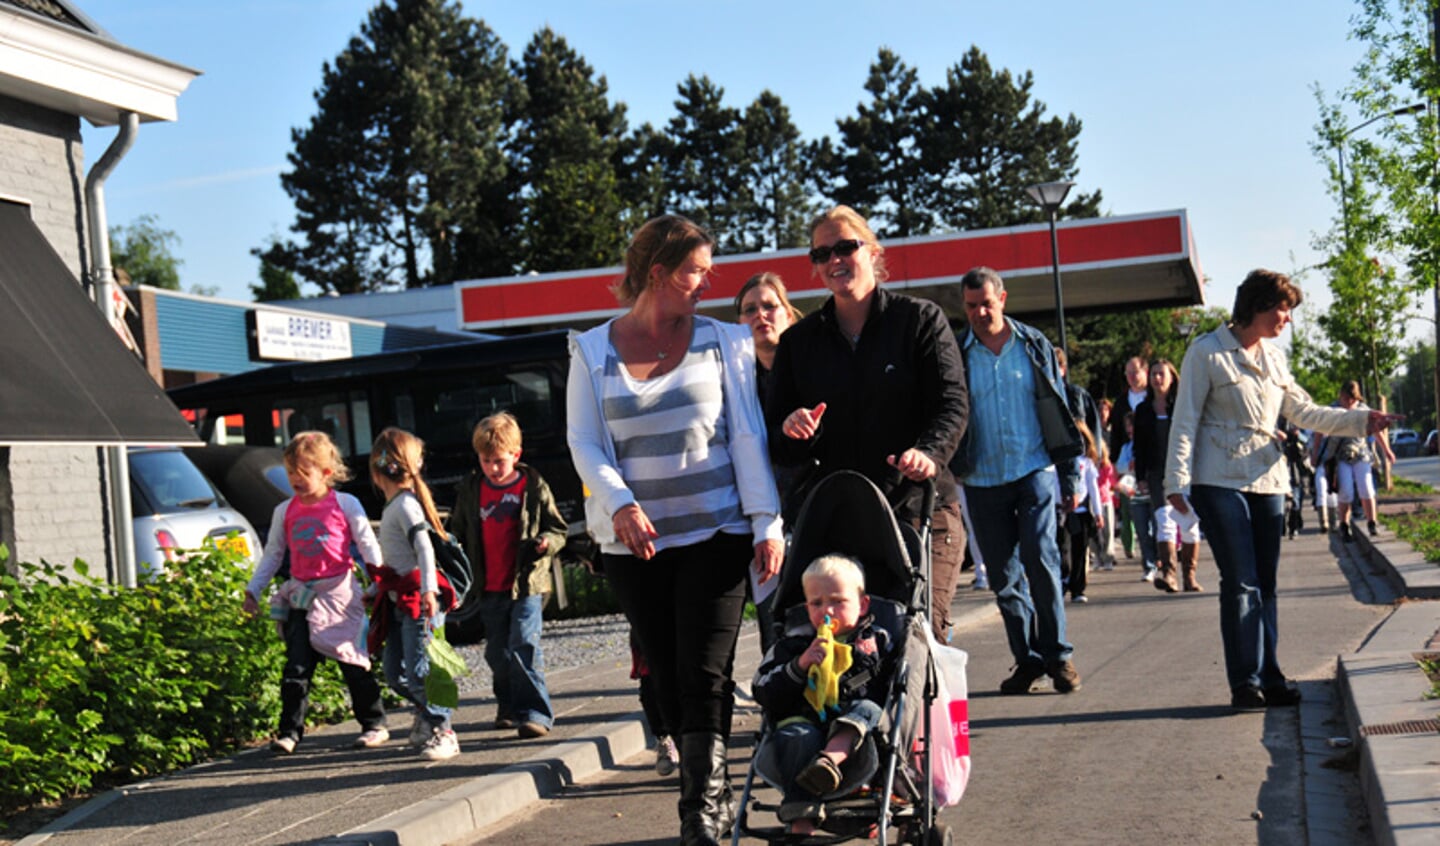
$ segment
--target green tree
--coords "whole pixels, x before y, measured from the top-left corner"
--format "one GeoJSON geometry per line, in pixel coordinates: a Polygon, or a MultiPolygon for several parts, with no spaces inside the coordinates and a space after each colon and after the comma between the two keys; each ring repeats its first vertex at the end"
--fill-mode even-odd
{"type": "MultiPolygon", "coordinates": [[[[254,247],[250,253],[259,260],[259,283],[250,285],[249,288],[256,302],[266,302],[297,299],[302,296],[299,285],[294,272],[273,263],[266,258],[266,250],[254,247]]],[[[278,237],[271,237],[270,246],[275,246],[279,241],[278,237]]]]}
{"type": "MultiPolygon", "coordinates": [[[[1007,69],[995,70],[979,47],[972,46],[959,63],[947,70],[945,84],[917,94],[922,177],[913,183],[924,193],[916,200],[941,229],[965,231],[1045,221],[1044,213],[1029,200],[1024,188],[1042,182],[1073,180],[1078,173],[1078,140],[1082,125],[1076,116],[1045,118],[1045,104],[1033,98],[1034,76],[1028,71],[1016,77],[1007,69]]],[[[1060,214],[1066,218],[1098,216],[1102,193],[1075,193],[1060,214]]]]}
{"type": "Polygon", "coordinates": [[[1436,408],[1433,379],[1436,362],[1435,346],[1430,343],[1418,343],[1411,346],[1404,356],[1404,369],[1402,374],[1391,383],[1389,393],[1394,398],[1390,410],[1407,415],[1406,426],[1424,432],[1437,427],[1436,408]]]}
{"type": "Polygon", "coordinates": [[[512,86],[504,44],[480,21],[463,17],[457,3],[440,0],[386,0],[373,8],[358,33],[332,63],[326,62],[315,98],[318,109],[307,127],[292,131],[293,150],[281,184],[296,204],[298,242],[275,243],[261,251],[266,260],[330,291],[345,293],[377,289],[396,282],[408,288],[506,272],[514,267],[513,246],[505,235],[507,163],[500,146],[512,86]]]}
{"type": "Polygon", "coordinates": [[[184,261],[175,256],[174,251],[181,241],[174,231],[161,228],[155,215],[146,213],[128,225],[118,225],[110,228],[111,266],[128,274],[132,284],[141,284],[169,290],[181,290],[179,270],[184,261]]]}
{"type": "Polygon", "coordinates": [[[524,91],[514,107],[513,139],[509,147],[523,202],[524,269],[546,271],[601,266],[619,261],[625,247],[625,234],[620,227],[624,203],[617,167],[628,149],[623,144],[627,129],[624,106],[608,102],[608,85],[563,38],[547,27],[537,32],[512,70],[524,91]]]}
{"type": "Polygon", "coordinates": [[[880,237],[904,237],[931,232],[934,225],[919,195],[922,176],[920,139],[921,89],[916,71],[904,63],[893,51],[882,47],[863,87],[872,99],[857,106],[857,115],[836,120],[840,138],[834,146],[825,138],[813,150],[818,167],[828,173],[832,184],[824,193],[839,203],[849,205],[866,217],[880,237]]]}
{"type": "Polygon", "coordinates": [[[740,213],[741,226],[745,233],[744,240],[758,248],[784,249],[807,245],[808,233],[804,229],[815,208],[806,184],[808,165],[807,148],[791,118],[789,110],[779,96],[767,89],[746,110],[744,116],[744,136],[746,141],[747,177],[751,186],[749,206],[740,213]]]}
{"type": "Polygon", "coordinates": [[[748,240],[741,213],[750,203],[751,186],[746,173],[745,128],[738,110],[723,105],[724,89],[705,76],[696,77],[692,74],[677,86],[676,115],[670,119],[665,136],[655,144],[656,152],[663,156],[669,209],[687,216],[712,230],[721,251],[741,252],[759,247],[748,240]]]}
{"type": "Polygon", "coordinates": [[[1440,101],[1440,66],[1432,51],[1431,23],[1436,14],[1434,0],[1359,0],[1352,21],[1352,38],[1366,46],[1365,52],[1353,70],[1353,81],[1340,92],[1337,103],[1329,103],[1317,88],[1321,119],[1314,150],[1330,167],[1329,187],[1341,211],[1336,226],[1317,238],[1317,245],[1328,257],[1325,267],[1338,304],[1325,328],[1345,348],[1349,378],[1364,375],[1368,390],[1387,384],[1400,360],[1400,344],[1407,312],[1419,293],[1437,290],[1440,280],[1440,159],[1437,155],[1437,109],[1413,118],[1395,116],[1415,103],[1440,101]],[[1338,165],[1342,149],[1347,167],[1342,182],[1338,165]],[[1350,107],[1359,113],[1347,118],[1350,107]]]}

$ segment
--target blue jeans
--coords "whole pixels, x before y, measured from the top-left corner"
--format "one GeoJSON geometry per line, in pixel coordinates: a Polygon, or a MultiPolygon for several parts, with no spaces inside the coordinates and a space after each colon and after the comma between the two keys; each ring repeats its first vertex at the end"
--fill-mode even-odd
{"type": "MultiPolygon", "coordinates": [[[[858,699],[845,706],[845,710],[824,726],[804,720],[789,722],[775,731],[770,740],[774,745],[773,753],[784,801],[798,801],[811,797],[807,791],[795,784],[795,777],[813,761],[824,748],[832,732],[843,724],[856,730],[858,738],[852,752],[879,725],[884,714],[882,707],[871,700],[858,699]]],[[[851,754],[841,766],[845,782],[867,777],[869,773],[851,771],[857,763],[863,764],[865,760],[862,756],[851,754]]]]}
{"type": "Polygon", "coordinates": [[[1144,571],[1148,573],[1156,569],[1157,553],[1154,531],[1154,504],[1149,498],[1133,498],[1129,499],[1129,509],[1132,523],[1139,542],[1139,546],[1143,562],[1144,571]]]}
{"type": "MultiPolygon", "coordinates": [[[[423,617],[413,618],[403,609],[394,606],[390,632],[384,645],[383,658],[384,674],[389,687],[416,707],[418,714],[424,714],[431,725],[439,731],[451,729],[450,720],[451,709],[428,706],[425,689],[425,680],[429,673],[429,660],[424,648],[431,634],[423,617]]],[[[440,628],[444,626],[444,615],[440,614],[434,621],[435,627],[440,628]]]]}
{"type": "Polygon", "coordinates": [[[519,723],[532,722],[548,728],[553,727],[554,715],[545,680],[543,654],[540,641],[545,594],[512,598],[509,592],[487,592],[480,597],[480,613],[485,633],[485,659],[491,670],[498,717],[508,717],[519,723]]]}
{"type": "Polygon", "coordinates": [[[1001,612],[1013,658],[1018,666],[1033,668],[1069,659],[1074,649],[1066,640],[1066,623],[1061,582],[1061,559],[1056,540],[1056,484],[1054,468],[1046,468],[1004,485],[989,487],[966,486],[967,503],[990,583],[1001,612]]]}
{"type": "Polygon", "coordinates": [[[1277,569],[1284,526],[1284,496],[1280,494],[1257,494],[1213,486],[1193,485],[1190,496],[1219,571],[1220,624],[1228,683],[1232,690],[1249,686],[1262,688],[1278,686],[1286,682],[1275,655],[1278,638],[1276,596],[1277,569]]]}

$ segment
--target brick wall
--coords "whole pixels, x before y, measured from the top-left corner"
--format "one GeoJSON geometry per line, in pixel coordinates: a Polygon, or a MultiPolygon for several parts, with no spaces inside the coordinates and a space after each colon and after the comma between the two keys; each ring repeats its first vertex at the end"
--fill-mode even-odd
{"type": "MultiPolygon", "coordinates": [[[[92,447],[69,448],[14,446],[0,453],[0,495],[0,533],[13,542],[12,555],[19,560],[70,564],[77,557],[89,562],[93,574],[107,573],[107,535],[98,451],[92,447]]],[[[33,220],[79,281],[87,272],[84,230],[84,163],[79,118],[0,96],[0,197],[30,204],[33,220]]]]}

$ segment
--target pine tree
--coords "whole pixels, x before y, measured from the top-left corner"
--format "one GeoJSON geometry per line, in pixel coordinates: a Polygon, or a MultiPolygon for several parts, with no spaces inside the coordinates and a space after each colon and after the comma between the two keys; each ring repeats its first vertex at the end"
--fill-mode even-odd
{"type": "Polygon", "coordinates": [[[523,265],[527,270],[542,271],[601,266],[617,262],[623,253],[625,233],[619,227],[624,204],[617,169],[625,154],[626,117],[624,104],[610,105],[607,84],[564,39],[546,27],[537,32],[513,70],[525,93],[515,112],[514,139],[510,149],[525,205],[523,227],[525,252],[523,265]]]}
{"type": "Polygon", "coordinates": [[[507,164],[500,148],[506,102],[512,97],[505,47],[483,22],[463,17],[457,4],[443,0],[388,0],[377,5],[340,55],[324,65],[321,85],[315,95],[318,110],[306,127],[291,131],[294,148],[281,184],[297,206],[296,242],[276,243],[260,252],[267,260],[331,291],[346,293],[376,289],[396,283],[411,287],[507,272],[513,267],[510,240],[503,235],[510,212],[504,188],[507,164]]]}
{"type": "Polygon", "coordinates": [[[745,174],[745,130],[738,110],[723,105],[724,90],[705,76],[697,77],[692,74],[678,86],[677,115],[671,118],[664,141],[656,144],[656,152],[663,157],[665,182],[668,192],[668,210],[683,214],[712,230],[720,251],[741,252],[750,249],[740,212],[749,202],[750,185],[745,174]]]}
{"type": "Polygon", "coordinates": [[[917,197],[921,174],[919,113],[921,89],[917,73],[888,48],[881,48],[863,88],[871,95],[871,102],[858,104],[856,116],[836,120],[840,138],[836,147],[822,141],[815,149],[818,165],[830,175],[833,184],[826,193],[837,202],[849,205],[863,214],[880,237],[903,237],[930,232],[933,224],[917,197]]]}
{"type": "MultiPolygon", "coordinates": [[[[922,114],[921,140],[923,177],[915,181],[925,188],[919,202],[941,229],[965,231],[1045,221],[1044,212],[1030,202],[1024,188],[1039,183],[1074,179],[1078,172],[1077,151],[1081,122],[1072,115],[1065,119],[1044,117],[1045,105],[1030,96],[1035,82],[1029,70],[1016,78],[1007,70],[994,71],[986,55],[973,45],[963,59],[947,71],[945,84],[918,94],[916,113],[922,114]]],[[[1089,217],[1098,215],[1101,198],[1100,191],[1074,194],[1061,213],[1064,217],[1089,217]]]]}
{"type": "Polygon", "coordinates": [[[744,240],[753,249],[784,249],[806,245],[808,236],[805,228],[814,209],[806,186],[807,148],[791,119],[789,109],[777,95],[767,89],[747,109],[744,116],[744,132],[746,143],[747,180],[751,186],[749,206],[741,210],[740,225],[744,240]]]}

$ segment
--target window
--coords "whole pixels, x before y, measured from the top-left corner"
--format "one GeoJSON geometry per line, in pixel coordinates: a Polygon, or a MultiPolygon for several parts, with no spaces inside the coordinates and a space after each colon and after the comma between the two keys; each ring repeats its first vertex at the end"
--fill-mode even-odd
{"type": "Polygon", "coordinates": [[[344,393],[321,394],[309,397],[286,398],[275,403],[273,408],[278,414],[281,425],[276,431],[276,446],[284,446],[299,432],[312,430],[324,432],[333,440],[343,456],[348,457],[356,453],[357,442],[361,453],[367,452],[372,441],[367,401],[363,391],[344,393]]]}
{"type": "MultiPolygon", "coordinates": [[[[542,369],[509,372],[489,371],[415,386],[411,397],[404,398],[410,416],[423,418],[415,421],[422,429],[421,436],[435,446],[468,445],[474,425],[482,418],[503,410],[515,415],[525,436],[552,429],[556,424],[551,381],[542,369]]],[[[401,401],[397,399],[397,420],[408,416],[401,413],[401,401]]]]}

